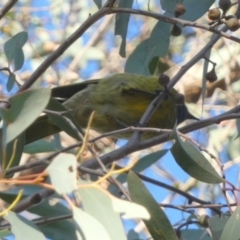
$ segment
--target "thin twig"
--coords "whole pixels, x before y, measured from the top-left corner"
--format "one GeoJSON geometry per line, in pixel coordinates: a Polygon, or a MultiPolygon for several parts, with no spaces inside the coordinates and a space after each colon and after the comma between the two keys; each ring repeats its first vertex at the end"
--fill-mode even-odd
{"type": "Polygon", "coordinates": [[[0,19],[2,19],[14,5],[15,4],[19,1],[17,0],[10,0],[1,8],[0,13],[0,19]]]}

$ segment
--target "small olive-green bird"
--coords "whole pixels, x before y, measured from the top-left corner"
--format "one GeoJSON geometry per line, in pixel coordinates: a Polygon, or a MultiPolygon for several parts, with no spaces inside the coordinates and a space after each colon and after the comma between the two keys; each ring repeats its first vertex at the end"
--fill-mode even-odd
{"type": "MultiPolygon", "coordinates": [[[[64,107],[70,111],[75,119],[82,128],[86,128],[89,121],[90,114],[95,111],[90,127],[100,133],[105,133],[124,128],[128,126],[136,126],[146,109],[156,96],[157,92],[164,90],[164,86],[160,85],[157,77],[151,77],[122,73],[101,79],[91,80],[67,86],[56,87],[52,89],[52,97],[61,100],[64,107]]],[[[156,110],[149,122],[148,127],[166,129],[172,129],[177,121],[178,125],[186,119],[198,119],[189,113],[184,103],[182,95],[177,93],[174,88],[156,110]]],[[[26,136],[26,143],[28,143],[61,131],[46,114],[40,117],[27,129],[26,136]]],[[[115,138],[129,139],[132,134],[131,131],[114,135],[115,138]]],[[[150,132],[142,134],[142,138],[146,139],[157,135],[157,133],[150,132]]]]}

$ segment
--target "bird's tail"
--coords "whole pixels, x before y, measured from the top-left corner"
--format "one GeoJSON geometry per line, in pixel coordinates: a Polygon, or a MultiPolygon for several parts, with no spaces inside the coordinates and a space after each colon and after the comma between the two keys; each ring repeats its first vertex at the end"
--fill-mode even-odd
{"type": "Polygon", "coordinates": [[[58,127],[52,123],[47,115],[42,115],[44,116],[40,116],[26,131],[25,138],[25,144],[27,144],[37,140],[51,135],[57,133],[61,131],[59,127],[58,127]]]}

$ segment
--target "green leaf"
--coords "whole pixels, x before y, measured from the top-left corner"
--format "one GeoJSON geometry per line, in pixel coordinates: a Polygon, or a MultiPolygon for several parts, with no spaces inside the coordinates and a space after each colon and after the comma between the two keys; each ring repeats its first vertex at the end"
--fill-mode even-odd
{"type": "MultiPolygon", "coordinates": [[[[51,196],[51,201],[48,200],[50,199],[47,199],[36,205],[33,205],[30,209],[29,207],[28,211],[43,217],[57,217],[62,215],[71,214],[71,211],[60,202],[62,200],[58,194],[55,194],[51,196]]],[[[0,194],[0,198],[5,201],[9,203],[12,203],[16,198],[20,190],[23,190],[23,194],[22,198],[25,198],[33,195],[39,192],[45,188],[37,186],[31,185],[23,185],[25,186],[21,186],[5,191],[1,191],[0,194]]]]}
{"type": "Polygon", "coordinates": [[[168,65],[165,61],[158,57],[154,57],[154,59],[153,57],[149,64],[149,70],[151,75],[157,74],[160,75],[160,74],[165,72],[166,71],[170,68],[169,63],[168,65]]]}
{"type": "Polygon", "coordinates": [[[77,174],[76,169],[77,171],[77,162],[76,157],[72,154],[61,153],[55,158],[47,168],[46,171],[49,173],[51,182],[55,188],[56,191],[60,194],[67,194],[72,193],[73,190],[77,189],[77,179],[76,181],[77,174]]]}
{"type": "Polygon", "coordinates": [[[28,186],[21,186],[11,189],[10,189],[6,191],[0,191],[0,198],[5,201],[9,203],[12,203],[17,196],[20,190],[23,190],[23,193],[22,198],[29,197],[27,196],[32,195],[43,189],[42,187],[30,185],[28,186]]]}
{"type": "Polygon", "coordinates": [[[9,93],[12,89],[16,81],[16,77],[14,73],[10,73],[8,77],[7,85],[7,89],[9,93]]]}
{"type": "MultiPolygon", "coordinates": [[[[169,150],[164,149],[159,151],[151,153],[143,157],[137,161],[137,162],[132,169],[133,172],[139,173],[143,171],[152,165],[165,155],[168,151],[169,150]]],[[[127,174],[123,173],[117,177],[118,182],[125,183],[127,180],[127,174]]]]}
{"type": "Polygon", "coordinates": [[[14,36],[4,44],[4,52],[7,58],[9,64],[14,64],[14,71],[16,71],[22,68],[24,61],[24,54],[22,48],[27,41],[28,37],[28,36],[27,32],[20,32],[14,36]]]}
{"type": "Polygon", "coordinates": [[[220,240],[224,240],[228,239],[235,240],[239,240],[240,236],[240,208],[238,205],[235,210],[230,217],[227,222],[225,226],[224,227],[223,232],[222,232],[220,240]]]}
{"type": "MultiPolygon", "coordinates": [[[[173,13],[174,11],[174,6],[175,8],[176,4],[181,3],[183,2],[183,0],[161,0],[161,5],[162,9],[163,9],[169,13],[173,13]]],[[[184,1],[184,5],[185,5],[185,1],[184,1]]]]}
{"type": "MultiPolygon", "coordinates": [[[[151,60],[155,57],[161,57],[166,56],[169,46],[170,30],[171,24],[166,23],[159,21],[155,26],[151,34],[150,38],[140,43],[129,57],[127,60],[125,67],[125,72],[139,74],[149,76],[152,71],[153,67],[151,64],[151,71],[149,71],[149,67],[151,60]]],[[[185,14],[180,18],[188,20],[194,21],[201,17],[209,8],[213,4],[214,0],[204,0],[199,2],[198,0],[185,0],[184,5],[187,10],[185,14]]],[[[163,9],[167,11],[165,15],[169,16],[173,16],[173,10],[176,4],[183,1],[169,0],[162,0],[161,3],[163,9]]]]}
{"type": "Polygon", "coordinates": [[[45,108],[47,105],[50,98],[51,90],[49,89],[30,89],[18,94],[14,96],[9,99],[10,109],[0,108],[0,115],[4,121],[3,132],[3,146],[15,139],[18,136],[28,127],[29,127],[45,108]]]}
{"type": "MultiPolygon", "coordinates": [[[[151,153],[139,159],[132,169],[133,172],[138,173],[142,172],[143,171],[149,167],[157,161],[162,157],[169,151],[165,149],[159,151],[151,153]]],[[[115,196],[119,196],[119,190],[115,185],[111,184],[110,185],[108,188],[108,191],[112,193],[115,196]]],[[[127,181],[127,175],[126,173],[122,173],[116,177],[116,180],[123,184],[124,183],[127,181]]]]}
{"type": "Polygon", "coordinates": [[[96,188],[90,187],[92,188],[80,188],[78,192],[82,201],[83,206],[85,211],[89,214],[95,219],[103,225],[110,237],[110,239],[115,239],[116,236],[118,236],[118,239],[125,239],[125,235],[121,219],[120,218],[119,214],[115,212],[112,205],[112,201],[108,195],[101,190],[95,187],[96,188]]]}
{"type": "Polygon", "coordinates": [[[102,6],[102,0],[93,0],[96,5],[97,5],[97,6],[99,10],[102,6]]]}
{"type": "Polygon", "coordinates": [[[47,152],[52,152],[56,150],[53,142],[55,140],[49,141],[47,141],[43,139],[39,139],[41,140],[38,140],[32,143],[28,144],[24,146],[24,152],[27,153],[31,154],[47,152]]]}
{"type": "MultiPolygon", "coordinates": [[[[66,239],[77,240],[76,231],[76,226],[71,217],[70,219],[66,219],[48,223],[43,225],[40,225],[39,228],[44,234],[47,238],[52,239],[64,240],[66,239]]],[[[62,199],[60,199],[58,195],[54,194],[55,195],[52,195],[50,199],[45,200],[39,204],[35,205],[29,209],[27,210],[30,212],[36,214],[45,218],[59,217],[69,215],[73,214],[72,213],[64,204],[62,199]]]]}
{"type": "Polygon", "coordinates": [[[72,221],[74,220],[60,220],[58,221],[49,223],[42,225],[39,226],[39,228],[44,234],[48,239],[59,240],[64,240],[68,239],[73,240],[80,240],[77,238],[76,231],[76,224],[72,221]]]}
{"type": "Polygon", "coordinates": [[[125,219],[133,219],[138,218],[150,220],[150,216],[147,210],[142,206],[138,204],[131,202],[123,200],[116,198],[112,198],[112,204],[114,211],[120,214],[121,214],[122,218],[125,219]]]}
{"type": "MultiPolygon", "coordinates": [[[[99,239],[100,236],[101,238],[102,239],[107,240],[111,240],[112,239],[107,232],[101,222],[100,222],[89,214],[78,208],[74,206],[73,209],[73,218],[74,220],[81,230],[82,234],[79,231],[78,234],[83,237],[84,235],[84,238],[79,238],[82,239],[99,239]],[[93,228],[92,228],[94,225],[94,231],[93,228]]],[[[114,233],[118,236],[118,239],[123,239],[117,235],[117,233],[114,233]]]]}
{"type": "MultiPolygon", "coordinates": [[[[120,35],[122,39],[121,46],[120,44],[120,49],[119,53],[121,57],[125,58],[126,56],[126,39],[128,27],[129,17],[130,19],[130,14],[128,13],[118,13],[116,14],[115,31],[115,35],[120,35]]],[[[121,0],[118,6],[120,8],[132,8],[133,0],[121,0]]]]}
{"type": "Polygon", "coordinates": [[[14,235],[16,240],[33,240],[31,239],[38,240],[43,240],[47,239],[45,237],[40,231],[37,226],[30,221],[23,217],[11,211],[9,211],[5,216],[4,214],[4,219],[6,219],[11,225],[11,230],[14,235]]]}
{"type": "Polygon", "coordinates": [[[212,238],[211,238],[206,230],[196,229],[188,229],[186,230],[182,230],[181,233],[181,238],[185,240],[212,240],[212,238]]]}
{"type": "Polygon", "coordinates": [[[184,141],[178,136],[176,128],[174,130],[174,136],[176,141],[174,145],[172,146],[171,151],[171,152],[177,163],[185,172],[194,178],[200,181],[213,184],[221,183],[224,181],[218,174],[209,162],[199,150],[198,150],[191,144],[187,141],[184,141]]]}
{"type": "Polygon", "coordinates": [[[154,240],[176,240],[178,239],[175,232],[172,227],[170,222],[161,208],[144,185],[139,179],[133,172],[129,172],[128,177],[128,186],[130,195],[133,202],[137,203],[145,207],[149,212],[151,216],[150,220],[143,220],[147,228],[151,235],[154,240]]]}
{"type": "Polygon", "coordinates": [[[171,24],[165,23],[161,21],[158,21],[153,30],[150,37],[144,41],[140,43],[129,57],[126,62],[125,68],[125,72],[134,74],[138,74],[147,76],[151,75],[149,69],[149,65],[153,57],[161,57],[166,56],[166,55],[168,51],[170,38],[170,30],[171,24]]]}
{"type": "Polygon", "coordinates": [[[181,18],[190,21],[195,21],[201,17],[208,11],[211,6],[215,1],[216,0],[200,0],[202,1],[196,0],[184,0],[184,2],[183,2],[186,9],[186,10],[185,14],[180,17],[181,18]]]}
{"type": "Polygon", "coordinates": [[[67,215],[71,214],[71,212],[67,207],[62,204],[64,204],[62,200],[62,199],[59,198],[59,195],[55,194],[56,195],[52,195],[50,199],[47,199],[41,202],[40,204],[34,205],[32,207],[27,210],[30,212],[36,214],[45,218],[56,217],[62,216],[63,215],[67,215]]]}
{"type": "Polygon", "coordinates": [[[141,240],[140,237],[140,235],[132,229],[128,232],[127,237],[127,239],[130,240],[141,240]]]}
{"type": "Polygon", "coordinates": [[[212,235],[212,240],[219,240],[222,233],[223,229],[227,222],[229,218],[230,214],[222,214],[221,216],[217,215],[214,216],[209,219],[209,227],[211,231],[212,235]]]}
{"type": "Polygon", "coordinates": [[[159,61],[159,57],[153,57],[150,62],[149,65],[149,71],[151,75],[153,75],[155,71],[159,61]]]}
{"type": "Polygon", "coordinates": [[[1,239],[5,239],[6,237],[12,235],[12,234],[9,230],[5,229],[4,230],[0,230],[0,237],[1,239]]]}

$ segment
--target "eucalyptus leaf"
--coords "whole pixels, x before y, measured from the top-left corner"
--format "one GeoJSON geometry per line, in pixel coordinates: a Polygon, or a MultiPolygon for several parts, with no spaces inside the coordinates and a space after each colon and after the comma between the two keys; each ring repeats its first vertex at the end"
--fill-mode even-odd
{"type": "MultiPolygon", "coordinates": [[[[216,0],[200,0],[202,1],[196,0],[184,0],[183,3],[186,9],[186,10],[185,14],[180,17],[181,18],[190,21],[195,21],[204,15],[209,9],[215,1],[216,0]]],[[[166,1],[168,0],[164,0],[166,1]]]]}
{"type": "Polygon", "coordinates": [[[44,235],[42,234],[37,226],[30,221],[18,214],[11,211],[9,211],[4,217],[11,225],[11,230],[14,235],[16,240],[33,240],[31,239],[38,240],[44,240],[46,239],[44,235]]]}
{"type": "Polygon", "coordinates": [[[73,207],[73,218],[74,220],[81,230],[79,233],[79,234],[82,238],[79,239],[99,239],[99,237],[100,237],[105,240],[111,240],[111,239],[108,233],[104,227],[101,223],[101,222],[96,219],[89,214],[85,212],[81,209],[76,207],[73,207]],[[93,227],[94,225],[94,229],[93,231],[93,227]]]}
{"type": "Polygon", "coordinates": [[[228,220],[226,224],[223,229],[220,239],[221,240],[231,239],[232,240],[239,240],[240,236],[240,227],[239,229],[240,223],[240,208],[238,205],[228,220]]]}
{"type": "MultiPolygon", "coordinates": [[[[183,0],[160,0],[162,9],[168,12],[169,13],[173,13],[174,11],[174,7],[179,3],[183,3],[183,0]]],[[[185,5],[185,0],[184,3],[185,5]]]]}
{"type": "Polygon", "coordinates": [[[15,139],[18,136],[28,127],[32,124],[45,108],[47,105],[50,98],[51,90],[49,89],[31,89],[20,93],[10,98],[9,101],[10,109],[0,108],[0,115],[2,118],[4,123],[3,126],[3,146],[15,139]]]}
{"type": "Polygon", "coordinates": [[[128,186],[130,195],[133,202],[137,203],[143,206],[147,209],[151,216],[150,220],[143,220],[149,232],[154,240],[176,240],[178,239],[174,230],[172,227],[170,222],[164,212],[138,177],[131,171],[128,175],[128,186]]]}
{"type": "Polygon", "coordinates": [[[14,85],[16,81],[16,77],[14,73],[10,73],[8,77],[7,85],[7,89],[9,93],[10,92],[14,86],[14,85]]]}
{"type": "MultiPolygon", "coordinates": [[[[145,75],[146,76],[152,75],[150,74],[149,65],[153,57],[165,57],[168,51],[170,39],[170,30],[171,24],[165,23],[161,21],[158,21],[153,30],[149,38],[139,44],[129,57],[127,60],[125,67],[125,72],[129,73],[145,75]]],[[[152,70],[152,65],[151,67],[151,72],[152,70]]]]}
{"type": "Polygon", "coordinates": [[[183,141],[177,133],[177,131],[175,127],[174,129],[174,136],[176,141],[172,147],[171,152],[178,165],[187,173],[194,178],[200,181],[213,184],[222,183],[224,180],[221,178],[213,167],[201,152],[198,150],[191,144],[187,141],[183,141]]]}
{"type": "Polygon", "coordinates": [[[46,170],[49,174],[51,182],[55,188],[56,191],[60,194],[68,194],[72,192],[73,190],[77,189],[77,179],[76,181],[77,175],[77,171],[76,173],[77,166],[77,162],[76,157],[72,154],[61,153],[55,158],[53,160],[46,170]]]}
{"type": "Polygon", "coordinates": [[[26,153],[33,154],[47,152],[52,152],[56,150],[52,139],[52,141],[47,141],[44,139],[40,139],[24,146],[24,152],[26,153]]]}
{"type": "Polygon", "coordinates": [[[209,219],[209,227],[211,231],[212,236],[212,240],[219,240],[223,230],[230,216],[230,214],[221,214],[221,216],[217,215],[213,216],[209,219]]]}
{"type": "Polygon", "coordinates": [[[207,231],[203,229],[186,229],[181,231],[181,235],[182,239],[187,240],[212,240],[212,239],[209,235],[207,231]]]}
{"type": "Polygon", "coordinates": [[[21,32],[15,35],[9,40],[4,44],[4,52],[7,58],[9,64],[13,64],[14,66],[13,70],[16,71],[22,68],[24,61],[24,54],[22,48],[27,41],[28,37],[28,36],[27,32],[21,32]]]}
{"type": "Polygon", "coordinates": [[[97,6],[99,10],[102,6],[102,0],[93,0],[96,5],[97,5],[97,6]]]}
{"type": "MultiPolygon", "coordinates": [[[[143,171],[155,163],[163,157],[168,151],[169,150],[163,149],[149,154],[145,156],[144,156],[138,160],[136,164],[133,166],[132,171],[136,173],[139,173],[143,171]]],[[[117,177],[118,182],[125,183],[127,180],[127,174],[123,173],[117,177]]]]}
{"type": "MultiPolygon", "coordinates": [[[[121,57],[126,57],[126,38],[127,34],[128,26],[130,15],[129,13],[118,13],[116,14],[115,31],[115,35],[120,35],[122,39],[119,53],[121,57]]],[[[133,0],[121,0],[119,3],[118,7],[121,8],[131,8],[133,3],[133,0]]]]}
{"type": "Polygon", "coordinates": [[[83,188],[79,188],[78,192],[82,201],[83,206],[85,211],[102,224],[106,230],[110,237],[110,239],[115,239],[116,236],[118,236],[118,239],[126,239],[121,219],[119,213],[117,213],[114,209],[112,205],[112,201],[108,194],[107,194],[101,190],[96,187],[91,187],[85,188],[87,187],[83,188]]]}
{"type": "Polygon", "coordinates": [[[64,240],[68,239],[75,240],[80,240],[77,238],[76,231],[76,226],[75,222],[71,219],[72,220],[61,220],[44,224],[39,226],[39,228],[44,234],[48,239],[59,240],[64,240]]]}

